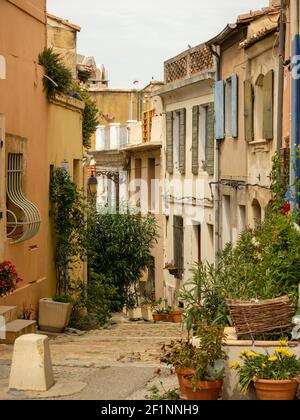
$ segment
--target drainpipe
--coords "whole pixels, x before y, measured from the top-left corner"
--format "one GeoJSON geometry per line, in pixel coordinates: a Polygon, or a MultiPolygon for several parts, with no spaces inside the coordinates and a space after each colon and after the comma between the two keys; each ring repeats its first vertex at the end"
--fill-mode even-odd
{"type": "MultiPolygon", "coordinates": [[[[217,266],[219,259],[219,253],[221,249],[220,246],[220,183],[219,185],[220,179],[220,142],[215,139],[215,151],[214,174],[214,230],[215,234],[214,236],[215,240],[214,241],[215,265],[217,266]]],[[[221,81],[221,77],[220,70],[221,72],[220,64],[221,58],[220,56],[211,45],[208,45],[212,54],[216,57],[216,63],[215,82],[221,81]]]]}
{"type": "Polygon", "coordinates": [[[279,64],[278,87],[278,103],[277,126],[277,143],[276,148],[278,155],[282,147],[283,123],[283,108],[284,86],[284,72],[285,50],[285,45],[286,23],[286,13],[285,15],[286,7],[285,0],[281,0],[281,9],[279,29],[279,64]]]}
{"type": "Polygon", "coordinates": [[[299,4],[298,0],[291,0],[290,4],[291,22],[292,57],[292,124],[291,147],[290,183],[291,191],[291,207],[293,210],[297,209],[299,204],[298,189],[295,184],[300,178],[300,171],[299,158],[296,153],[300,143],[300,127],[299,123],[300,119],[300,78],[297,69],[299,66],[300,46],[299,23],[299,4]],[[296,70],[294,71],[295,66],[296,70]]]}

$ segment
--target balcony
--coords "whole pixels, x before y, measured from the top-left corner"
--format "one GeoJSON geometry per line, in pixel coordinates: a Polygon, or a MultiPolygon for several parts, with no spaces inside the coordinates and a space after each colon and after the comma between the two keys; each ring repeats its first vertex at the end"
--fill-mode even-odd
{"type": "Polygon", "coordinates": [[[121,124],[114,123],[109,125],[109,127],[101,126],[98,127],[96,133],[96,150],[94,150],[98,152],[103,151],[111,151],[118,152],[120,148],[125,147],[128,143],[128,131],[127,126],[121,126],[121,124]]]}
{"type": "Polygon", "coordinates": [[[154,110],[149,110],[151,111],[144,112],[142,121],[128,121],[128,144],[123,150],[133,151],[136,150],[149,150],[155,148],[160,148],[162,144],[162,116],[156,116],[154,110]]]}
{"type": "Polygon", "coordinates": [[[187,79],[200,73],[210,71],[214,71],[215,63],[214,57],[209,48],[205,44],[201,44],[193,48],[191,48],[171,59],[165,62],[164,67],[165,79],[165,83],[171,83],[180,80],[187,79]]]}

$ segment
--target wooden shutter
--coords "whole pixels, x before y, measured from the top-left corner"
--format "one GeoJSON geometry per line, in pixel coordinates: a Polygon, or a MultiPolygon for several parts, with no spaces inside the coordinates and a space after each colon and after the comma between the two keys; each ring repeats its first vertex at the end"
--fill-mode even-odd
{"type": "Polygon", "coordinates": [[[244,83],[244,113],[245,135],[245,139],[248,143],[254,140],[253,118],[253,98],[254,100],[253,89],[252,84],[250,80],[245,80],[244,83]]]}
{"type": "Polygon", "coordinates": [[[199,115],[200,107],[198,106],[194,106],[192,112],[192,174],[197,175],[199,171],[199,115]]]}
{"type": "Polygon", "coordinates": [[[173,222],[174,224],[173,228],[174,230],[173,240],[174,248],[174,261],[177,268],[177,273],[176,277],[180,279],[182,279],[183,270],[184,266],[184,258],[183,254],[184,246],[184,239],[183,222],[183,218],[179,216],[174,216],[173,222]]]}
{"type": "Polygon", "coordinates": [[[263,86],[263,108],[264,106],[263,113],[263,138],[269,140],[273,139],[273,126],[274,104],[274,70],[270,70],[264,77],[263,86]]]}
{"type": "Polygon", "coordinates": [[[212,103],[207,106],[206,111],[206,170],[211,177],[214,173],[214,142],[215,138],[214,127],[214,120],[215,116],[214,111],[214,104],[212,103]]]}
{"type": "Polygon", "coordinates": [[[166,115],[166,162],[167,170],[169,174],[173,174],[173,113],[169,111],[166,115]]]}
{"type": "Polygon", "coordinates": [[[224,139],[225,135],[225,123],[224,102],[225,98],[224,97],[224,90],[225,84],[223,80],[221,81],[216,82],[215,87],[215,115],[216,119],[215,124],[216,138],[217,140],[224,139]]]}
{"type": "Polygon", "coordinates": [[[238,76],[235,74],[231,76],[231,134],[233,138],[239,137],[238,136],[238,76]]]}
{"type": "Polygon", "coordinates": [[[179,110],[180,115],[179,128],[179,172],[183,175],[185,174],[186,148],[186,109],[184,108],[179,110]]]}

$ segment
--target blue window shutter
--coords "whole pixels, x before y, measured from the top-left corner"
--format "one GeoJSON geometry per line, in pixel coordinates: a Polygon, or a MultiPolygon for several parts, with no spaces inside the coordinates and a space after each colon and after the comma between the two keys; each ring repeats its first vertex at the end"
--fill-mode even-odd
{"type": "Polygon", "coordinates": [[[225,84],[223,80],[221,81],[216,82],[215,87],[215,130],[216,138],[217,140],[224,139],[225,135],[225,126],[224,99],[224,90],[225,84]]]}
{"type": "Polygon", "coordinates": [[[238,136],[238,76],[235,74],[231,76],[231,134],[233,138],[239,137],[238,136]]]}

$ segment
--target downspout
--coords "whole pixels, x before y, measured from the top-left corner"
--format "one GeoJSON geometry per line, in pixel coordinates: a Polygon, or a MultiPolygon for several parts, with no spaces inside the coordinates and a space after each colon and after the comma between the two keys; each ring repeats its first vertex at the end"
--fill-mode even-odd
{"type": "MultiPolygon", "coordinates": [[[[215,139],[215,151],[214,174],[214,248],[215,264],[217,267],[219,260],[219,254],[221,249],[220,246],[220,142],[215,139]]],[[[221,81],[221,70],[220,65],[221,57],[210,44],[208,46],[211,52],[215,56],[216,60],[215,82],[221,81]]]]}
{"type": "Polygon", "coordinates": [[[281,8],[279,28],[279,64],[278,87],[278,103],[277,126],[277,141],[276,150],[279,155],[282,146],[283,126],[283,108],[284,86],[284,66],[285,56],[286,22],[286,13],[285,15],[286,7],[285,0],[281,0],[281,8]]]}
{"type": "Polygon", "coordinates": [[[299,206],[299,201],[298,192],[299,188],[295,185],[300,178],[300,173],[299,156],[297,156],[297,149],[299,148],[300,140],[300,123],[299,125],[300,117],[300,78],[298,73],[300,50],[299,21],[299,9],[298,0],[291,0],[290,4],[291,24],[292,55],[292,120],[291,151],[290,174],[290,185],[291,193],[290,191],[291,209],[296,210],[299,206]]]}

